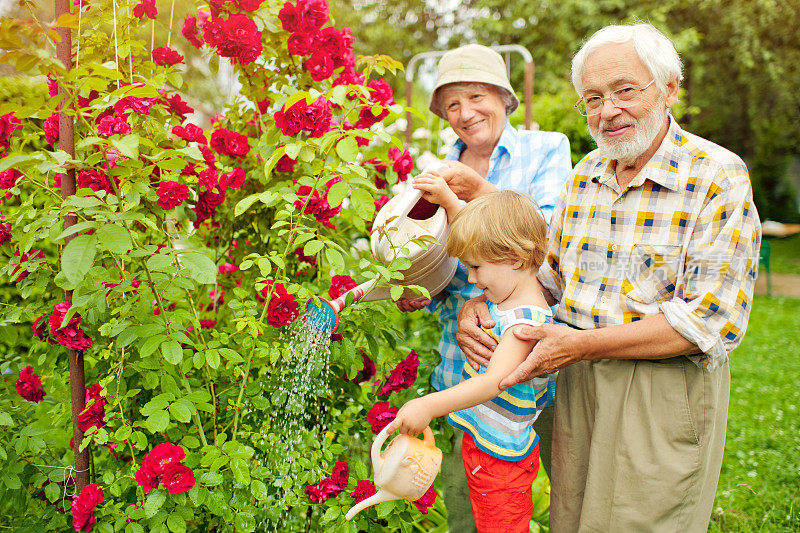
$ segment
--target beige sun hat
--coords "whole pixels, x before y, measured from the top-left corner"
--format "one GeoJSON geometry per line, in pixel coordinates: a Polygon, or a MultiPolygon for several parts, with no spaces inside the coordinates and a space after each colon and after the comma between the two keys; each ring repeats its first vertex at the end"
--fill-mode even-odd
{"type": "Polygon", "coordinates": [[[507,116],[519,107],[519,100],[510,85],[504,60],[500,54],[488,47],[477,44],[470,44],[447,52],[441,58],[438,64],[438,73],[437,82],[430,99],[429,108],[433,113],[442,118],[447,119],[440,111],[438,104],[438,90],[445,85],[453,83],[468,82],[488,83],[510,94],[512,103],[506,110],[507,116]]]}

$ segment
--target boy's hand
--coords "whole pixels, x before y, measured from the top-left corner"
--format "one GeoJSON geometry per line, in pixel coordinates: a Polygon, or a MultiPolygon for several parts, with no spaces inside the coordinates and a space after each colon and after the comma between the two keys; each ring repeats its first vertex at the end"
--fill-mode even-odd
{"type": "Polygon", "coordinates": [[[446,209],[453,207],[460,207],[460,203],[457,196],[449,187],[444,178],[436,175],[425,173],[413,179],[412,186],[415,188],[423,191],[423,198],[432,203],[440,205],[446,209]]]}
{"type": "Polygon", "coordinates": [[[391,422],[386,433],[392,434],[396,429],[405,434],[419,434],[428,426],[432,418],[423,397],[411,400],[401,407],[394,421],[391,422]]]}

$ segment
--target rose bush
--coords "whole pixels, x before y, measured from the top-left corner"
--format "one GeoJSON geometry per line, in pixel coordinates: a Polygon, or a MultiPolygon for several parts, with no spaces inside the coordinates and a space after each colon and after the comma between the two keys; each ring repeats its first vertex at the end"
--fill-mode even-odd
{"type": "Polygon", "coordinates": [[[208,8],[186,14],[179,36],[145,35],[158,14],[154,1],[142,0],[120,9],[109,1],[81,1],[58,25],[71,28],[80,59],[71,71],[44,53],[52,36],[46,23],[0,19],[3,59],[30,78],[17,81],[19,96],[0,104],[0,295],[0,348],[4,350],[0,399],[0,484],[9,496],[0,500],[0,523],[23,524],[33,531],[358,531],[408,530],[436,500],[434,490],[418,503],[387,502],[344,521],[345,510],[372,491],[368,452],[375,430],[389,422],[400,404],[426,387],[436,332],[425,319],[403,315],[389,302],[351,306],[343,312],[339,330],[329,339],[309,331],[301,316],[306,303],[374,277],[397,278],[408,263],[401,255],[391,266],[377,265],[358,242],[368,236],[377,206],[413,169],[411,154],[383,128],[403,111],[380,76],[399,65],[385,56],[354,57],[352,32],[331,22],[325,0],[301,0],[280,4],[249,1],[212,1],[208,8]],[[233,66],[242,86],[232,103],[216,110],[209,128],[193,110],[192,91],[183,82],[197,49],[233,66]],[[80,352],[85,360],[86,391],[75,421],[85,438],[73,442],[67,350],[80,352]],[[73,449],[89,451],[91,483],[74,494],[73,449]],[[57,127],[59,111],[75,120],[75,155],[65,152],[57,127]],[[62,189],[71,170],[75,173],[76,193],[62,189]],[[109,19],[124,30],[113,40],[109,19]],[[64,215],[74,216],[73,225],[63,227],[64,215]]]}

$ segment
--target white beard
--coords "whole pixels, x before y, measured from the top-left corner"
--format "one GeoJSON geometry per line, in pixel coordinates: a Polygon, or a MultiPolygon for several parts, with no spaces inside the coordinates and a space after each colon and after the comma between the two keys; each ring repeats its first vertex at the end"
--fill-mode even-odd
{"type": "Polygon", "coordinates": [[[615,121],[607,122],[601,119],[597,129],[589,128],[590,134],[595,141],[602,154],[609,159],[614,160],[626,166],[632,166],[635,160],[647,151],[655,140],[664,123],[668,118],[660,99],[653,109],[644,116],[637,120],[630,118],[621,118],[615,121]],[[626,141],[618,141],[605,139],[599,132],[610,127],[619,127],[625,125],[633,125],[633,139],[626,141]]]}

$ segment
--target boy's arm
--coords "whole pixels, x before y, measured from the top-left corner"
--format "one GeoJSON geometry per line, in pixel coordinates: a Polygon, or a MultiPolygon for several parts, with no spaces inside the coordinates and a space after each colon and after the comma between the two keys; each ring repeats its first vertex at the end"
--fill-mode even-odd
{"type": "Polygon", "coordinates": [[[520,340],[513,335],[514,326],[505,331],[490,361],[486,372],[470,378],[450,388],[409,401],[400,410],[396,418],[389,426],[389,433],[397,429],[402,433],[421,433],[433,418],[480,404],[497,396],[503,392],[499,387],[499,382],[517,367],[530,352],[534,343],[520,340]]]}

